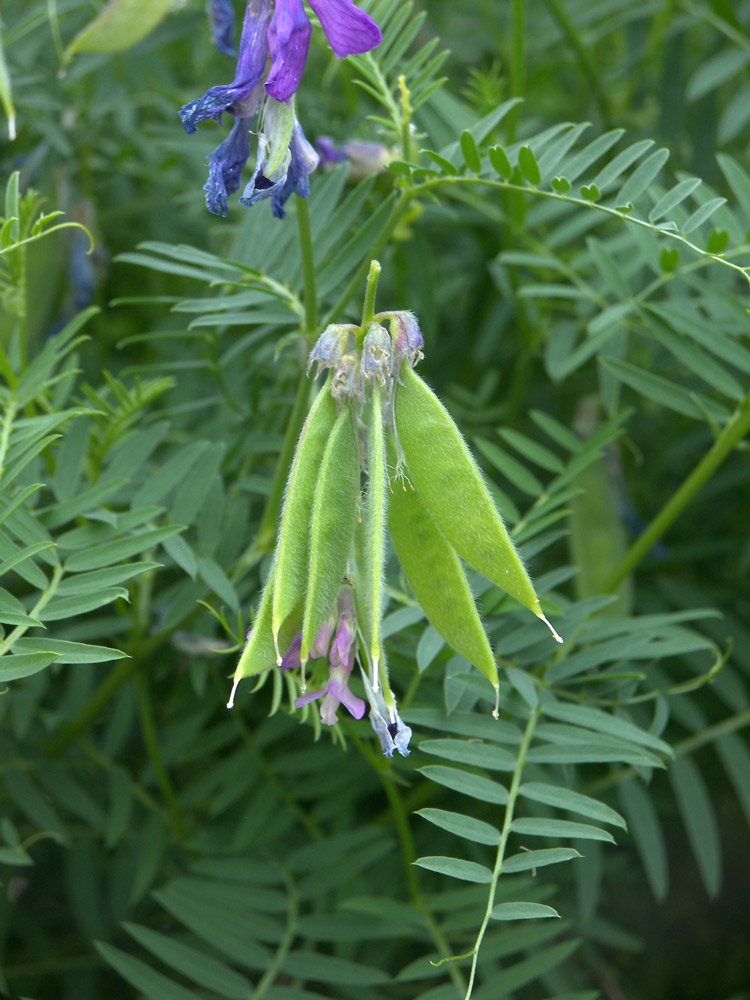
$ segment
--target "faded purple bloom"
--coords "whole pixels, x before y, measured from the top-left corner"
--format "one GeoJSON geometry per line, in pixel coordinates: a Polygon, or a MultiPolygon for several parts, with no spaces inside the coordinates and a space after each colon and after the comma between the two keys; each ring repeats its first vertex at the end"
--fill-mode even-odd
{"type": "Polygon", "coordinates": [[[325,329],[318,339],[308,359],[307,374],[309,375],[313,363],[317,362],[318,367],[316,373],[316,378],[323,369],[337,368],[343,355],[348,350],[352,332],[359,328],[352,324],[332,324],[325,329]]]}
{"type": "Polygon", "coordinates": [[[249,0],[245,14],[235,77],[231,84],[212,87],[202,98],[188,103],[181,108],[180,115],[185,130],[190,134],[195,132],[199,123],[210,117],[221,123],[222,112],[227,111],[239,117],[252,118],[257,111],[263,94],[262,85],[268,54],[268,33],[271,11],[271,0],[249,0]]]}
{"type": "Polygon", "coordinates": [[[375,318],[379,320],[390,319],[391,334],[393,339],[393,374],[397,377],[404,359],[412,368],[423,357],[422,348],[424,343],[423,338],[416,316],[411,311],[397,311],[377,314],[375,318]]]}
{"type": "Polygon", "coordinates": [[[365,673],[363,673],[363,679],[370,706],[370,721],[380,741],[383,752],[386,757],[392,757],[394,750],[398,750],[401,756],[407,756],[410,752],[408,747],[413,731],[401,720],[396,708],[395,700],[391,693],[392,707],[387,707],[382,688],[375,691],[365,673]]]}
{"type": "Polygon", "coordinates": [[[361,367],[363,383],[375,380],[382,386],[386,385],[392,371],[393,355],[391,338],[383,326],[377,323],[371,323],[364,339],[361,367]]]}
{"type": "Polygon", "coordinates": [[[248,159],[250,152],[250,132],[248,119],[238,117],[229,135],[209,157],[209,178],[204,186],[207,207],[214,214],[227,217],[227,197],[239,189],[241,173],[248,159]]]}
{"type": "Polygon", "coordinates": [[[208,15],[214,44],[220,53],[230,56],[235,56],[236,52],[233,39],[234,31],[234,13],[232,0],[209,0],[208,7],[208,15]]]}
{"type": "Polygon", "coordinates": [[[347,161],[348,157],[342,147],[337,147],[333,139],[327,136],[321,136],[316,140],[315,145],[320,157],[321,168],[324,170],[330,169],[336,165],[347,161]]]}
{"type": "Polygon", "coordinates": [[[322,170],[329,170],[344,161],[350,163],[349,180],[359,180],[372,174],[383,171],[394,157],[394,153],[382,144],[357,140],[347,140],[338,147],[330,137],[324,136],[318,139],[315,144],[320,156],[322,170]]]}

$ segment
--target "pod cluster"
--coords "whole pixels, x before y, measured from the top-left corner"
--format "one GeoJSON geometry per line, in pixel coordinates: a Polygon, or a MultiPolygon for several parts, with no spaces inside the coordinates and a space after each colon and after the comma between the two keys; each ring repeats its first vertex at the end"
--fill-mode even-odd
{"type": "Polygon", "coordinates": [[[318,375],[327,371],[327,380],[314,401],[300,435],[289,476],[272,568],[236,671],[230,706],[239,680],[279,665],[286,675],[299,677],[298,708],[320,698],[321,722],[334,725],[340,705],[357,719],[364,714],[365,702],[349,690],[353,664],[359,660],[372,723],[387,756],[408,753],[409,729],[400,719],[389,683],[381,639],[388,532],[406,577],[427,618],[444,639],[487,677],[499,695],[498,667],[461,563],[469,564],[547,623],[530,579],[462,435],[446,409],[413,368],[422,357],[423,339],[415,316],[409,312],[378,313],[367,326],[332,325],[323,332],[310,355],[308,373],[316,362],[318,375]],[[315,682],[313,691],[307,691],[306,673],[310,659],[315,682]]]}

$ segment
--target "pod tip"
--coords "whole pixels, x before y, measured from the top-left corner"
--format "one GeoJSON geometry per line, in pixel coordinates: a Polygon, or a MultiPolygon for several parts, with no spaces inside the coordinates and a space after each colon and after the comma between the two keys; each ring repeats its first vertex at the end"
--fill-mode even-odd
{"type": "Polygon", "coordinates": [[[276,662],[277,666],[281,666],[283,659],[279,649],[278,640],[278,629],[273,632],[273,640],[276,657],[276,662]]]}
{"type": "Polygon", "coordinates": [[[493,710],[492,715],[495,720],[499,720],[499,699],[500,695],[499,686],[495,686],[495,705],[493,710]]]}
{"type": "Polygon", "coordinates": [[[553,637],[556,642],[560,643],[564,642],[563,638],[559,635],[553,626],[544,614],[539,614],[540,619],[545,623],[551,632],[553,637]]]}
{"type": "Polygon", "coordinates": [[[242,677],[235,677],[231,691],[230,696],[227,703],[227,708],[230,709],[234,707],[234,700],[236,691],[239,683],[242,677]]]}

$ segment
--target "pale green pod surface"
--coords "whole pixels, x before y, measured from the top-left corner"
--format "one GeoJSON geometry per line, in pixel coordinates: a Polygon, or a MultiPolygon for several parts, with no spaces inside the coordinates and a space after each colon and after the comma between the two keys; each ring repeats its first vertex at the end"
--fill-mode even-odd
{"type": "MultiPolygon", "coordinates": [[[[287,617],[302,598],[307,588],[309,561],[309,537],[315,490],[327,442],[336,419],[336,404],[326,385],[315,399],[301,432],[290,471],[277,545],[275,560],[276,568],[272,607],[272,627],[275,636],[287,617]]],[[[280,646],[278,653],[284,653],[280,646]]]]}
{"type": "Polygon", "coordinates": [[[111,0],[105,8],[77,34],[66,50],[64,57],[66,62],[77,52],[108,52],[119,51],[129,48],[147,36],[168,13],[172,5],[172,0],[111,0]]]}
{"type": "Polygon", "coordinates": [[[498,675],[497,666],[460,561],[455,551],[437,527],[417,490],[397,481],[391,492],[388,518],[390,531],[399,560],[415,596],[430,622],[449,645],[479,669],[498,692],[498,675]]]}
{"type": "MultiPolygon", "coordinates": [[[[271,627],[271,613],[275,574],[273,569],[263,591],[260,603],[247,640],[234,674],[234,684],[229,703],[231,707],[237,685],[241,679],[260,673],[276,665],[274,638],[271,627]]],[[[302,623],[302,603],[300,602],[284,623],[279,635],[280,646],[284,651],[290,646],[302,623]]]]}
{"type": "Polygon", "coordinates": [[[351,407],[345,406],[338,416],[325,448],[315,491],[310,534],[310,556],[300,655],[303,666],[306,662],[317,633],[333,607],[344,576],[353,539],[359,495],[359,451],[351,407]]]}
{"type": "Polygon", "coordinates": [[[374,673],[376,677],[382,656],[380,628],[383,608],[385,562],[385,540],[388,485],[385,457],[385,438],[382,415],[380,386],[374,385],[371,406],[371,416],[368,440],[368,490],[365,514],[367,556],[366,560],[367,574],[365,585],[368,594],[366,611],[368,619],[364,632],[368,645],[374,673]]]}
{"type": "Polygon", "coordinates": [[[403,384],[397,386],[395,393],[395,426],[405,459],[407,476],[418,492],[442,534],[465,561],[539,617],[544,617],[530,578],[513,544],[476,463],[454,421],[433,392],[407,364],[403,364],[400,375],[403,384]]]}

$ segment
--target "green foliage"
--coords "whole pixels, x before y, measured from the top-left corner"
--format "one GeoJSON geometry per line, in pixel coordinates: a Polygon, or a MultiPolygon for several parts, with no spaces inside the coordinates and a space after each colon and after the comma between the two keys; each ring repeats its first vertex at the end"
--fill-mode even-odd
{"type": "Polygon", "coordinates": [[[368,7],[385,31],[381,48],[339,63],[314,43],[298,102],[307,132],[382,142],[389,167],[355,180],[346,164],[312,175],[310,200],[280,224],[261,205],[216,224],[204,212],[201,189],[209,143],[185,144],[175,108],[232,72],[209,50],[201,5],[177,10],[97,43],[104,19],[138,6],[114,2],[94,19],[90,3],[9,2],[3,10],[0,103],[19,136],[3,160],[7,180],[0,234],[0,868],[0,993],[35,997],[345,999],[549,997],[585,1000],[622,988],[632,1000],[659,995],[731,997],[747,983],[747,956],[720,921],[747,872],[745,844],[750,816],[747,434],[750,430],[749,185],[744,139],[750,104],[747,3],[583,4],[559,0],[503,5],[375,2],[368,7]],[[340,319],[357,322],[371,258],[382,261],[381,299],[419,315],[425,340],[424,374],[467,439],[446,438],[447,411],[413,412],[400,431],[414,492],[393,480],[397,459],[370,441],[372,479],[363,498],[332,460],[337,433],[348,433],[348,471],[359,468],[350,417],[329,420],[305,478],[327,490],[302,500],[314,538],[312,636],[343,574],[352,531],[321,498],[338,495],[348,520],[390,519],[395,553],[377,541],[357,569],[373,586],[359,656],[382,646],[404,721],[413,729],[411,757],[387,762],[365,722],[322,728],[316,704],[295,712],[296,683],[274,667],[273,602],[283,605],[280,647],[302,629],[309,532],[285,554],[286,510],[277,558],[295,575],[293,594],[275,594],[272,555],[295,446],[312,396],[301,363],[321,328],[340,319]],[[472,504],[503,512],[503,541],[565,642],[561,645],[499,586],[462,563],[447,542],[460,514],[454,487],[428,485],[459,454],[472,504]],[[259,664],[227,714],[230,678],[254,608],[258,608],[245,656],[259,664]],[[673,919],[692,959],[673,953],[665,928],[673,919]],[[499,683],[500,719],[492,719],[496,693],[471,664],[499,683]],[[59,78],[61,54],[79,52],[59,78]]]}

